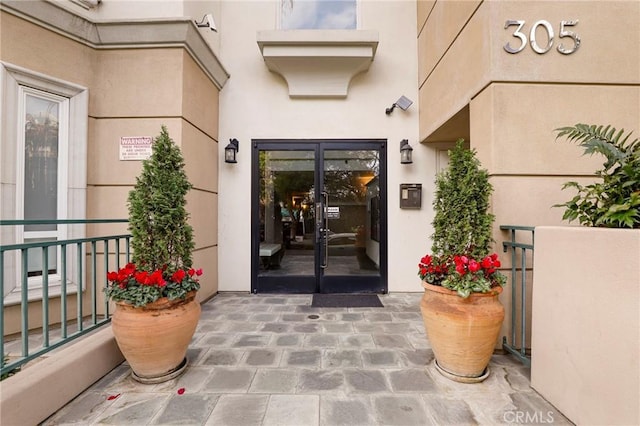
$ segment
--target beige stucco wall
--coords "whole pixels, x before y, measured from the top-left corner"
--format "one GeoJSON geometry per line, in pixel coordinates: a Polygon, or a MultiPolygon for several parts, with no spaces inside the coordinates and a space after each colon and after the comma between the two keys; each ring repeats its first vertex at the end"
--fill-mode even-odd
{"type": "Polygon", "coordinates": [[[536,259],[534,267],[533,304],[533,325],[531,386],[576,424],[593,425],[635,425],[640,423],[640,362],[638,356],[640,352],[640,230],[630,230],[562,226],[536,228],[536,259]]]}
{"type": "Polygon", "coordinates": [[[359,3],[359,29],[378,31],[379,43],[375,57],[368,71],[352,79],[346,99],[289,98],[286,80],[267,69],[257,43],[257,31],[276,29],[277,12],[280,2],[249,1],[221,3],[224,22],[235,24],[225,26],[221,49],[223,61],[232,76],[220,95],[220,158],[225,144],[230,138],[238,138],[240,145],[237,164],[229,165],[220,160],[220,193],[219,218],[221,226],[219,232],[220,290],[250,291],[250,251],[251,243],[250,226],[251,140],[263,138],[302,139],[324,138],[328,139],[365,138],[387,139],[388,166],[389,248],[389,291],[421,291],[416,268],[417,262],[427,249],[426,239],[431,215],[429,196],[433,191],[431,175],[436,165],[436,151],[414,151],[414,165],[400,166],[399,140],[408,139],[412,145],[417,142],[418,130],[416,28],[408,23],[416,22],[416,6],[415,2],[366,0],[359,3]],[[399,183],[423,183],[423,208],[415,211],[399,209],[399,183]],[[385,112],[402,94],[415,101],[407,111],[397,109],[388,117],[385,112]]]}
{"type": "MultiPolygon", "coordinates": [[[[141,45],[134,49],[126,48],[99,49],[86,43],[73,40],[71,36],[52,31],[3,11],[1,15],[0,60],[61,80],[87,87],[89,95],[87,158],[77,160],[87,162],[87,219],[127,218],[126,198],[141,170],[142,161],[119,161],[119,141],[122,136],[157,136],[163,123],[167,126],[170,135],[183,150],[187,174],[194,187],[188,196],[188,209],[194,229],[196,248],[194,254],[195,266],[206,270],[201,279],[202,288],[198,295],[201,301],[217,293],[217,274],[218,138],[218,82],[213,82],[184,46],[162,47],[141,45]]],[[[87,236],[122,234],[126,232],[126,225],[87,225],[87,236]]],[[[19,305],[6,309],[5,333],[10,334],[19,330],[19,305]]],[[[35,303],[29,325],[36,328],[40,323],[35,303]]],[[[104,284],[101,258],[99,258],[99,289],[104,284]]],[[[60,318],[53,298],[52,318],[60,318]]],[[[102,310],[103,293],[98,294],[98,307],[102,310]]],[[[89,284],[92,272],[88,266],[85,273],[89,284]]],[[[84,305],[89,306],[89,295],[85,295],[84,305]]]]}

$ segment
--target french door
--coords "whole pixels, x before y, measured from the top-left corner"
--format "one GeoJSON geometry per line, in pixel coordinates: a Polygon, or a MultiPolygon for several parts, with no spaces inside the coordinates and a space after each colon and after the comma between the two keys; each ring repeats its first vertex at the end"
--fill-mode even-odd
{"type": "Polygon", "coordinates": [[[253,144],[252,167],[252,292],[305,293],[328,293],[387,292],[386,195],[386,161],[385,140],[298,141],[255,140],[253,144]]]}

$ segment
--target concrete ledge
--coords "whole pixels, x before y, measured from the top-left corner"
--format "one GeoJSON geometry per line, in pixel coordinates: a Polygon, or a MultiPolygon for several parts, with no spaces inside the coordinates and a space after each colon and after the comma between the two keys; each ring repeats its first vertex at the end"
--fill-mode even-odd
{"type": "Polygon", "coordinates": [[[125,360],[114,339],[111,326],[107,326],[104,330],[99,331],[70,345],[70,346],[52,354],[45,359],[0,382],[0,423],[4,426],[19,426],[39,424],[125,360]]]}

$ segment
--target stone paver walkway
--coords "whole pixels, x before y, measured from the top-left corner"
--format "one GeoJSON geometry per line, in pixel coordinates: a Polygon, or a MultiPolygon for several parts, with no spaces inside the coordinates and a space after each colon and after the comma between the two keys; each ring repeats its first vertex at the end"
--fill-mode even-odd
{"type": "Polygon", "coordinates": [[[446,379],[435,370],[432,352],[427,341],[419,309],[420,293],[398,293],[380,296],[385,308],[311,308],[311,295],[261,295],[222,293],[202,305],[202,317],[188,353],[189,367],[182,377],[161,384],[145,385],[132,381],[127,363],[118,367],[46,421],[44,425],[74,424],[91,425],[149,425],[172,424],[207,425],[285,425],[300,426],[323,425],[426,425],[479,424],[483,425],[539,423],[570,424],[557,410],[530,388],[529,371],[509,355],[494,355],[490,365],[491,375],[485,382],[478,384],[460,384],[446,379]]]}

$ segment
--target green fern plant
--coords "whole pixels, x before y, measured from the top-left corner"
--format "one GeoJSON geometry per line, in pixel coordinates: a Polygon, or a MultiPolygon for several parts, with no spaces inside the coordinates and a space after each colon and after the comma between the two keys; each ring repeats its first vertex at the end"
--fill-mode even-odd
{"type": "Polygon", "coordinates": [[[623,228],[640,228],[640,138],[631,139],[632,132],[625,133],[624,128],[618,131],[612,126],[578,124],[572,126],[555,129],[557,133],[556,140],[565,137],[568,141],[576,143],[584,149],[584,155],[601,154],[606,159],[601,170],[597,170],[595,174],[601,180],[589,185],[582,185],[574,181],[566,182],[561,189],[573,188],[578,192],[571,200],[553,206],[566,208],[562,219],[570,221],[577,220],[584,226],[623,228]]]}

